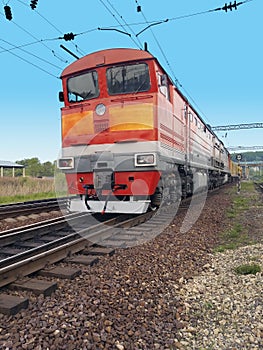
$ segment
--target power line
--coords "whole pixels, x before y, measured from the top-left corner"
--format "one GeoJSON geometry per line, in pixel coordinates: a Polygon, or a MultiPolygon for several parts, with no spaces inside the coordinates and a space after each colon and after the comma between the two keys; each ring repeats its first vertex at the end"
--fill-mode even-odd
{"type": "MultiPolygon", "coordinates": [[[[35,42],[27,44],[26,45],[14,46],[12,49],[20,48],[24,46],[28,46],[37,43],[41,43],[49,50],[50,50],[55,57],[64,63],[68,63],[68,61],[64,59],[53,50],[43,43],[45,41],[57,40],[57,38],[55,39],[44,39],[38,40],[35,42]]],[[[39,16],[57,31],[60,33],[62,33],[62,31],[50,21],[39,12],[40,11],[34,10],[35,13],[39,16]]],[[[36,39],[36,37],[34,36],[28,31],[22,27],[18,25],[19,24],[12,22],[22,30],[28,34],[32,37],[36,39]]],[[[21,0],[16,0],[26,7],[28,7],[28,4],[21,0]]],[[[81,50],[77,45],[72,43],[75,48],[79,51],[81,51],[81,50]]],[[[6,51],[1,51],[0,53],[4,52],[6,51]]]]}
{"type": "Polygon", "coordinates": [[[254,1],[252,0],[247,0],[237,3],[235,0],[233,4],[232,5],[231,1],[229,5],[225,4],[223,7],[212,9],[206,11],[198,12],[186,15],[179,16],[171,18],[164,19],[152,22],[148,21],[143,13],[142,8],[139,4],[137,0],[135,0],[135,2],[137,6],[137,12],[141,12],[145,21],[146,24],[147,22],[147,26],[138,33],[136,34],[136,38],[137,37],[149,28],[163,56],[168,67],[172,73],[175,80],[175,84],[180,86],[181,89],[186,93],[188,97],[192,102],[198,109],[202,114],[204,116],[208,119],[207,117],[202,111],[198,105],[195,101],[179,81],[176,77],[165,54],[163,50],[152,29],[153,25],[154,26],[172,21],[188,18],[195,16],[207,14],[209,13],[224,10],[226,13],[229,9],[231,12],[234,7],[235,11],[239,5],[254,1]]]}
{"type": "MultiPolygon", "coordinates": [[[[44,41],[50,40],[51,39],[40,40],[27,30],[15,22],[13,21],[11,22],[21,30],[23,31],[34,39],[36,40],[40,43],[50,51],[53,53],[51,48],[49,48],[45,43],[44,45],[44,41]]],[[[65,63],[68,63],[68,61],[61,58],[60,56],[56,55],[54,56],[56,57],[61,61],[65,63]]],[[[5,50],[4,50],[0,52],[1,54],[1,52],[5,52],[5,50]]],[[[3,15],[1,12],[0,14],[3,15]]]]}
{"type": "MultiPolygon", "coordinates": [[[[100,2],[107,10],[119,24],[123,30],[123,31],[129,35],[131,39],[137,47],[141,48],[138,44],[132,37],[132,36],[128,34],[130,33],[127,33],[124,26],[118,19],[108,6],[105,4],[103,0],[99,0],[100,2]]],[[[113,6],[113,5],[110,4],[110,5],[117,14],[118,15],[120,16],[123,21],[122,15],[121,17],[119,14],[113,6]]],[[[126,25],[129,27],[129,26],[127,23],[126,25]]],[[[110,30],[108,27],[107,30],[110,30]]],[[[100,29],[102,28],[97,28],[100,29]]],[[[105,27],[104,30],[106,29],[105,27]]],[[[109,2],[108,3],[109,5],[109,2]]]]}
{"type": "MultiPolygon", "coordinates": [[[[9,53],[16,57],[25,62],[44,72],[49,75],[58,79],[60,79],[60,78],[51,73],[39,66],[33,63],[22,57],[18,55],[13,52],[11,52],[9,53]]],[[[3,49],[5,48],[0,45],[0,48],[3,49]]]]}
{"type": "MultiPolygon", "coordinates": [[[[62,68],[42,58],[28,51],[21,48],[20,49],[20,50],[44,62],[52,66],[61,70],[62,68]]],[[[15,46],[13,44],[5,40],[0,38],[0,40],[7,44],[11,46],[15,46]]]]}
{"type": "MultiPolygon", "coordinates": [[[[136,37],[136,34],[130,25],[126,22],[124,18],[116,9],[110,2],[109,0],[106,0],[107,2],[111,7],[117,14],[121,19],[127,27],[128,27],[135,37],[136,37]]],[[[136,38],[139,44],[140,45],[135,44],[140,48],[144,47],[143,46],[143,45],[140,40],[139,38],[136,38]]]]}
{"type": "MultiPolygon", "coordinates": [[[[140,22],[130,23],[125,22],[125,25],[130,27],[134,26],[143,25],[147,24],[147,28],[151,26],[151,25],[155,25],[170,22],[168,21],[173,21],[187,18],[199,15],[205,14],[224,9],[222,8],[217,8],[215,9],[209,10],[186,15],[179,16],[171,18],[149,21],[145,20],[140,22]]],[[[38,43],[42,43],[46,41],[64,40],[64,36],[61,37],[51,38],[37,40],[33,42],[17,46],[16,46],[10,50],[14,49],[32,45],[38,43]]],[[[77,36],[84,35],[102,29],[101,27],[97,27],[79,33],[75,33],[74,38],[77,36]]],[[[115,15],[109,10],[110,12],[117,21],[118,21],[119,25],[114,25],[103,28],[104,30],[108,29],[123,28],[123,25],[117,20],[115,15]]],[[[242,4],[253,1],[254,0],[247,0],[242,2],[242,4]]],[[[28,35],[32,34],[20,27],[20,29],[24,30],[28,35]]],[[[0,51],[0,53],[8,51],[9,50],[2,50],[4,51],[0,51]]],[[[144,30],[139,33],[134,35],[138,35],[144,31],[144,30]]],[[[24,4],[21,0],[17,0],[20,2],[24,4]]],[[[76,49],[80,50],[79,49],[76,44],[76,49]]],[[[135,0],[137,4],[138,4],[138,0],[135,0]]],[[[58,28],[57,30],[61,33],[62,33],[58,28]]],[[[37,38],[31,35],[33,38],[37,39],[37,38]]],[[[103,4],[103,0],[98,0],[101,1],[103,4]]],[[[46,48],[50,49],[47,45],[46,48]]],[[[240,2],[236,5],[241,4],[240,2]]]]}
{"type": "MultiPolygon", "coordinates": [[[[141,34],[149,28],[153,26],[169,22],[177,20],[184,19],[192,17],[211,13],[223,10],[226,12],[229,10],[232,11],[233,7],[235,10],[239,6],[246,3],[253,1],[254,0],[246,0],[238,3],[237,4],[235,0],[233,4],[232,5],[231,1],[229,5],[226,4],[222,7],[220,7],[200,12],[198,12],[190,14],[178,16],[176,17],[159,20],[154,21],[150,22],[146,21],[148,25],[138,33],[135,35],[138,36],[141,34]]],[[[138,4],[138,0],[135,0],[136,4],[138,4]]]]}
{"type": "MultiPolygon", "coordinates": [[[[148,21],[144,14],[141,10],[141,6],[139,5],[137,0],[135,0],[137,7],[138,12],[142,12],[145,21],[137,23],[127,23],[120,14],[110,2],[106,0],[111,7],[130,29],[133,26],[138,25],[147,24],[147,27],[139,33],[135,34],[133,30],[132,32],[137,36],[147,29],[150,28],[150,29],[158,47],[162,54],[168,67],[172,73],[175,80],[175,84],[180,86],[183,89],[198,108],[201,111],[194,100],[190,96],[188,92],[184,89],[182,85],[176,77],[164,52],[157,38],[151,28],[153,26],[167,22],[195,16],[216,11],[223,10],[228,11],[228,10],[232,11],[232,9],[240,5],[253,1],[254,0],[247,0],[237,3],[231,4],[231,3],[220,8],[213,9],[206,11],[195,13],[157,21],[148,21]]],[[[8,43],[14,47],[7,49],[1,47],[2,51],[0,53],[8,52],[12,53],[11,51],[15,49],[20,49],[23,47],[32,45],[38,43],[40,43],[50,50],[54,56],[64,63],[68,63],[68,61],[63,59],[53,50],[47,46],[44,42],[45,41],[62,40],[61,39],[67,40],[68,34],[64,34],[64,36],[56,38],[48,39],[38,39],[28,31],[13,21],[12,21],[18,28],[25,32],[37,41],[17,46],[8,43]]],[[[110,13],[119,24],[120,25],[114,26],[110,26],[106,28],[95,28],[76,34],[70,33],[71,35],[69,40],[75,39],[74,38],[79,35],[83,35],[97,30],[116,30],[120,32],[123,32],[116,29],[120,27],[125,30],[124,26],[118,19],[108,6],[102,1],[104,0],[99,0],[103,5],[110,13]]],[[[54,24],[49,21],[37,11],[34,11],[40,16],[55,29],[61,33],[61,32],[54,24]]],[[[76,50],[80,52],[79,46],[75,45],[76,50]]],[[[21,3],[26,6],[28,6],[21,0],[17,0],[21,3]]],[[[26,60],[25,61],[37,67],[39,67],[26,60]]],[[[131,36],[131,38],[136,45],[137,44],[131,36]]],[[[125,31],[125,34],[131,35],[125,31]]],[[[46,61],[47,63],[52,65],[50,62],[46,61]]],[[[24,51],[29,54],[31,54],[27,51],[24,51]]],[[[39,57],[35,55],[39,60],[39,57]]],[[[0,14],[4,16],[1,12],[0,14]]],[[[19,57],[18,55],[15,56],[19,57]]]]}
{"type": "MultiPolygon", "coordinates": [[[[174,72],[163,49],[161,46],[161,45],[154,33],[150,27],[156,24],[167,22],[169,20],[162,20],[164,21],[156,22],[158,23],[154,22],[146,27],[151,29],[150,30],[158,47],[164,58],[166,63],[172,74],[175,81],[175,85],[177,86],[179,85],[181,89],[185,92],[189,99],[196,106],[203,116],[205,116],[207,120],[208,120],[207,116],[203,113],[201,109],[196,102],[191,96],[189,93],[183,86],[179,81],[174,72]]],[[[137,11],[142,13],[144,19],[146,23],[149,23],[147,19],[142,10],[142,8],[139,4],[137,0],[135,0],[135,2],[137,5],[137,11]]]]}
{"type": "MultiPolygon", "coordinates": [[[[44,20],[57,31],[61,33],[62,33],[55,25],[42,15],[39,11],[35,10],[34,11],[36,14],[37,12],[37,16],[38,15],[44,20]]],[[[15,0],[17,1],[24,5],[24,6],[28,7],[28,4],[21,0],[15,0]]]]}
{"type": "MultiPolygon", "coordinates": [[[[150,30],[159,49],[163,56],[168,67],[172,73],[175,80],[175,84],[177,85],[178,83],[181,87],[181,85],[175,75],[171,67],[167,57],[162,48],[160,43],[154,33],[150,27],[150,30]]],[[[137,5],[137,11],[140,12],[142,15],[146,23],[148,23],[148,21],[137,0],[135,0],[135,1],[137,5]],[[139,11],[138,10],[139,8],[139,11]]]]}
{"type": "MultiPolygon", "coordinates": [[[[55,25],[39,12],[40,11],[34,10],[35,13],[39,16],[45,21],[58,32],[61,34],[63,34],[63,32],[55,25]]],[[[77,45],[72,43],[72,44],[79,52],[82,51],[81,53],[84,55],[84,53],[77,45]]],[[[21,0],[16,0],[25,6],[28,7],[28,4],[21,0]]],[[[59,56],[54,55],[57,57],[59,56]]]]}

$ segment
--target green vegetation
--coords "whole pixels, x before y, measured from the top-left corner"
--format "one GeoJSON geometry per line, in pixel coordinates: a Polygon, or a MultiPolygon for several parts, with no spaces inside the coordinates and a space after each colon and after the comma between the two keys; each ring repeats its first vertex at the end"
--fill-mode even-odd
{"type": "Polygon", "coordinates": [[[213,250],[216,252],[223,252],[229,249],[235,249],[241,246],[252,244],[254,243],[249,236],[248,229],[241,223],[240,216],[243,212],[249,209],[251,205],[255,205],[256,201],[256,195],[254,187],[253,182],[242,182],[241,186],[241,190],[240,194],[236,195],[236,189],[234,186],[231,190],[231,195],[233,199],[232,205],[227,211],[226,215],[231,221],[228,229],[223,232],[220,237],[220,244],[213,250]]]}
{"type": "MultiPolygon", "coordinates": [[[[252,162],[255,161],[263,161],[263,152],[261,151],[254,151],[249,152],[242,152],[242,161],[252,162]]],[[[236,161],[236,156],[238,153],[238,151],[236,151],[236,153],[231,154],[231,159],[235,161],[236,161]]]]}
{"type": "Polygon", "coordinates": [[[42,165],[38,158],[33,158],[29,159],[26,159],[15,162],[22,165],[26,166],[26,174],[27,176],[38,177],[53,177],[54,175],[55,166],[55,162],[51,163],[50,161],[42,163],[42,165]]]}
{"type": "MultiPolygon", "coordinates": [[[[49,161],[43,163],[42,164],[38,158],[32,158],[30,159],[19,160],[15,162],[18,164],[20,164],[25,166],[25,170],[26,176],[39,177],[52,177],[54,176],[55,166],[55,162],[53,162],[53,163],[49,161]]],[[[12,169],[4,169],[4,176],[7,177],[12,177],[12,169]]],[[[21,169],[15,169],[15,176],[18,177],[23,175],[23,170],[21,169]]]]}
{"type": "Polygon", "coordinates": [[[247,191],[249,192],[253,192],[254,190],[254,183],[251,181],[247,182],[242,182],[241,186],[241,190],[247,191]]]}
{"type": "Polygon", "coordinates": [[[261,271],[261,267],[259,265],[255,264],[244,264],[235,268],[235,272],[238,274],[242,275],[255,274],[261,271]]]}
{"type": "Polygon", "coordinates": [[[15,163],[25,165],[25,169],[26,177],[22,177],[23,171],[22,169],[16,169],[15,173],[15,177],[12,177],[12,169],[4,169],[4,177],[0,179],[0,204],[4,204],[34,200],[50,198],[62,197],[67,195],[67,188],[64,174],[56,168],[55,162],[46,162],[41,164],[38,158],[32,158],[19,161],[15,163]]]}
{"type": "Polygon", "coordinates": [[[204,306],[205,309],[213,309],[214,306],[213,305],[211,302],[204,302],[203,306],[204,306]]]}
{"type": "MultiPolygon", "coordinates": [[[[240,152],[236,151],[238,152],[236,153],[231,154],[231,159],[235,162],[237,162],[236,157],[237,154],[241,153],[242,157],[241,163],[242,162],[257,162],[263,162],[263,153],[262,151],[252,152],[240,152]]],[[[256,166],[250,166],[249,169],[249,174],[245,174],[249,176],[249,178],[254,180],[255,181],[263,182],[263,178],[262,169],[260,171],[260,168],[256,166]]]]}
{"type": "Polygon", "coordinates": [[[0,178],[0,204],[14,203],[17,202],[50,198],[53,198],[67,195],[65,184],[65,179],[63,174],[59,174],[53,179],[42,179],[27,177],[19,177],[15,178],[9,177],[0,178]]]}
{"type": "Polygon", "coordinates": [[[0,204],[9,203],[23,201],[56,197],[54,186],[54,181],[49,179],[37,179],[25,177],[21,177],[17,178],[0,178],[0,204]]]}

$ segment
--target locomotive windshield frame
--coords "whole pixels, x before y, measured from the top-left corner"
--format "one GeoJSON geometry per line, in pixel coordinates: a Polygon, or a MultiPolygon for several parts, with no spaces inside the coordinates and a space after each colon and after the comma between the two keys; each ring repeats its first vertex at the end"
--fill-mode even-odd
{"type": "Polygon", "coordinates": [[[107,69],[106,73],[107,81],[108,94],[110,95],[125,94],[149,91],[151,86],[150,81],[150,77],[148,64],[142,62],[140,63],[114,66],[107,69]]]}
{"type": "Polygon", "coordinates": [[[96,70],[92,70],[76,76],[70,77],[67,81],[68,101],[71,103],[77,102],[85,100],[89,100],[98,97],[100,93],[98,81],[98,73],[96,70]]]}

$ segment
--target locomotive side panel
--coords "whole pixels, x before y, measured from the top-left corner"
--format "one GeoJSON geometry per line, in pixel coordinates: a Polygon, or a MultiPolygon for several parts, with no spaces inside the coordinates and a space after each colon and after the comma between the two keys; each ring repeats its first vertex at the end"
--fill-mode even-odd
{"type": "Polygon", "coordinates": [[[170,158],[170,161],[177,164],[184,164],[185,160],[185,121],[183,112],[184,104],[182,97],[176,90],[166,74],[156,62],[156,73],[158,85],[157,90],[157,98],[156,102],[157,116],[158,139],[159,141],[160,153],[164,156],[170,158]]]}
{"type": "Polygon", "coordinates": [[[204,123],[198,116],[196,112],[189,106],[188,113],[188,118],[190,126],[189,125],[190,130],[189,134],[190,144],[189,161],[191,166],[199,168],[210,169],[211,165],[212,137],[211,132],[204,123]]]}

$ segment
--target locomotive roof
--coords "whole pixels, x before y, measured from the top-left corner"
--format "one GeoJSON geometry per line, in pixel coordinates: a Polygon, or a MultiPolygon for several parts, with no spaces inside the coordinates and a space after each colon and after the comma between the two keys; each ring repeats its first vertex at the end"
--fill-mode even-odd
{"type": "Polygon", "coordinates": [[[60,76],[63,77],[82,70],[87,69],[87,67],[93,68],[104,65],[109,65],[123,62],[132,61],[142,60],[154,58],[149,52],[142,50],[126,48],[116,48],[112,49],[108,49],[95,52],[87,55],[77,60],[65,68],[60,76]]]}

